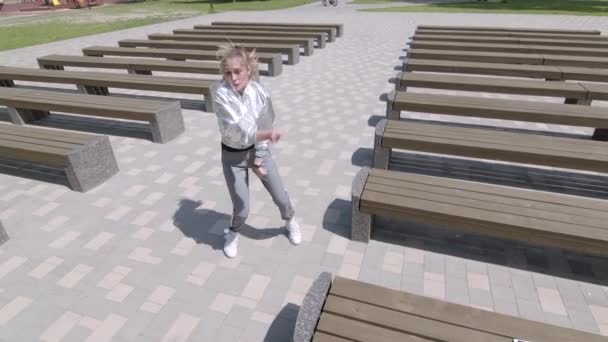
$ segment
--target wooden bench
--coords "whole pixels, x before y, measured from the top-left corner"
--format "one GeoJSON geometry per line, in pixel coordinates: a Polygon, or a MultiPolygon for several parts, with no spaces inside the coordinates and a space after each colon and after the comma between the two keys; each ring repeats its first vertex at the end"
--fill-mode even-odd
{"type": "Polygon", "coordinates": [[[187,34],[198,35],[231,36],[229,35],[247,36],[255,36],[253,37],[262,36],[277,37],[300,38],[310,38],[314,39],[316,49],[317,48],[325,48],[327,39],[327,33],[323,32],[305,32],[299,31],[287,32],[265,31],[251,31],[247,29],[236,30],[234,29],[217,30],[201,29],[175,29],[172,33],[182,35],[187,34]]]}
{"type": "Polygon", "coordinates": [[[600,35],[600,30],[575,30],[553,29],[522,28],[506,27],[491,27],[459,26],[450,26],[428,25],[420,25],[416,28],[419,30],[439,30],[462,31],[498,32],[506,32],[529,33],[563,34],[584,35],[600,35]]]}
{"type": "Polygon", "coordinates": [[[152,75],[152,71],[206,74],[220,75],[220,71],[219,62],[193,62],[175,61],[129,58],[90,57],[86,56],[58,55],[49,55],[36,58],[39,65],[42,69],[64,70],[65,66],[74,67],[116,69],[125,69],[131,74],[135,74],[152,75]]]}
{"type": "MultiPolygon", "coordinates": [[[[146,40],[128,39],[119,41],[118,44],[121,47],[138,47],[159,48],[182,49],[193,49],[200,50],[217,51],[223,43],[219,42],[195,42],[181,41],[159,40],[146,40]]],[[[299,46],[294,44],[272,44],[250,43],[242,43],[241,45],[249,49],[255,49],[260,52],[279,53],[287,56],[287,64],[293,65],[299,63],[299,46]]]]}
{"type": "Polygon", "coordinates": [[[440,225],[446,228],[476,234],[521,241],[537,245],[555,247],[587,253],[605,255],[608,248],[608,201],[570,195],[503,186],[477,182],[377,169],[364,168],[358,173],[353,182],[352,191],[353,212],[352,216],[351,239],[363,242],[369,241],[372,230],[372,222],[375,215],[427,224],[440,225]]]}
{"type": "Polygon", "coordinates": [[[324,271],[314,282],[305,296],[297,316],[292,342],[335,342],[358,341],[362,342],[435,341],[466,342],[478,341],[495,342],[582,342],[594,342],[605,341],[605,337],[568,328],[560,327],[493,312],[391,289],[337,276],[332,280],[332,274],[324,271]]]}
{"type": "Polygon", "coordinates": [[[585,57],[577,56],[555,55],[531,54],[507,53],[485,52],[475,52],[452,50],[411,49],[407,53],[404,63],[409,59],[426,59],[492,63],[515,64],[550,65],[561,66],[583,67],[601,69],[608,68],[608,57],[585,57]]]}
{"type": "Polygon", "coordinates": [[[530,38],[508,37],[490,37],[468,36],[441,35],[429,34],[417,34],[411,38],[416,41],[433,41],[452,42],[465,43],[488,44],[509,44],[532,45],[548,45],[553,46],[576,47],[603,49],[608,48],[608,41],[588,40],[581,39],[575,40],[571,39],[549,38],[530,38]]]}
{"type": "Polygon", "coordinates": [[[75,71],[66,71],[0,66],[0,87],[14,87],[14,81],[26,81],[48,83],[74,84],[82,91],[94,95],[109,95],[109,88],[135,89],[140,90],[204,95],[206,110],[211,111],[213,103],[209,95],[211,86],[216,81],[200,79],[157,76],[102,73],[75,71]]]}
{"type": "MultiPolygon", "coordinates": [[[[235,30],[251,32],[276,32],[278,27],[270,26],[257,26],[235,25],[195,25],[194,29],[208,30],[212,31],[235,30]]],[[[280,30],[282,32],[296,32],[319,33],[325,33],[327,36],[327,42],[334,42],[336,38],[336,28],[317,28],[303,27],[299,27],[281,27],[280,30]]]]}
{"type": "MultiPolygon", "coordinates": [[[[9,158],[17,160],[36,163],[63,169],[66,173],[69,186],[76,191],[86,192],[104,182],[119,171],[110,142],[107,136],[74,132],[69,131],[34,127],[19,126],[7,124],[0,124],[0,155],[5,158],[9,158]]],[[[2,243],[2,229],[0,225],[0,246],[2,243]]],[[[6,98],[1,88],[2,98],[6,98]]]]}
{"type": "MultiPolygon", "coordinates": [[[[134,57],[163,58],[169,60],[181,61],[190,60],[209,60],[218,61],[217,51],[178,49],[133,48],[121,47],[93,46],[82,49],[84,56],[95,56],[99,57],[108,56],[127,56],[134,57]]],[[[266,70],[260,70],[264,75],[273,77],[282,74],[282,55],[274,53],[256,52],[259,64],[267,64],[266,70]]]]}
{"type": "Polygon", "coordinates": [[[518,53],[536,53],[534,54],[585,56],[590,57],[608,57],[608,48],[590,48],[572,47],[558,46],[536,45],[504,44],[463,43],[440,41],[429,41],[415,40],[408,43],[411,48],[446,50],[457,50],[478,51],[495,52],[518,53]]]}
{"type": "Polygon", "coordinates": [[[608,96],[608,85],[591,93],[584,85],[594,86],[595,84],[572,82],[552,82],[522,79],[514,79],[494,77],[467,76],[447,74],[421,73],[404,72],[397,74],[396,90],[401,91],[406,91],[408,87],[455,90],[458,91],[468,91],[536,96],[558,97],[565,98],[565,103],[570,104],[578,104],[589,105],[596,95],[605,98],[608,96]]]}
{"type": "Polygon", "coordinates": [[[468,62],[418,59],[404,60],[404,71],[411,72],[431,72],[454,73],[487,75],[516,77],[537,78],[554,81],[575,80],[579,81],[608,82],[608,69],[602,69],[570,67],[547,65],[526,65],[494,63],[468,62]]]}
{"type": "Polygon", "coordinates": [[[523,32],[503,31],[505,32],[495,31],[477,31],[455,30],[437,30],[417,29],[414,34],[426,34],[449,35],[458,36],[462,35],[467,36],[494,37],[508,37],[531,38],[544,38],[570,40],[592,40],[603,41],[608,40],[608,36],[600,35],[592,35],[570,34],[543,33],[523,32]]]}
{"type": "Polygon", "coordinates": [[[178,34],[169,34],[155,33],[147,35],[150,40],[188,41],[203,42],[218,42],[222,44],[239,43],[246,43],[255,44],[259,43],[264,44],[294,44],[303,48],[303,54],[306,56],[311,56],[314,52],[314,39],[310,38],[275,37],[267,36],[257,36],[253,37],[249,36],[231,35],[222,35],[224,36],[209,35],[178,34]]]}
{"type": "Polygon", "coordinates": [[[10,119],[15,124],[23,125],[48,116],[51,111],[99,117],[149,122],[151,130],[152,141],[159,143],[165,143],[180,135],[184,130],[184,123],[180,107],[178,102],[174,102],[102,96],[69,93],[54,91],[48,91],[0,87],[0,105],[8,107],[10,119]]]}
{"type": "Polygon", "coordinates": [[[388,169],[393,148],[394,149],[440,154],[460,157],[520,163],[538,166],[553,167],[585,171],[608,173],[608,150],[605,142],[522,133],[508,132],[492,129],[461,127],[452,125],[433,123],[421,123],[408,121],[390,120],[383,119],[376,127],[373,164],[374,168],[388,169]]]}
{"type": "Polygon", "coordinates": [[[331,28],[336,30],[337,37],[342,37],[344,33],[344,29],[343,24],[335,23],[301,23],[293,22],[295,23],[275,22],[236,22],[218,21],[214,21],[211,25],[246,26],[265,26],[285,28],[296,27],[319,28],[331,28]]]}
{"type": "Polygon", "coordinates": [[[596,127],[593,137],[594,140],[608,140],[608,108],[589,106],[575,106],[568,104],[547,103],[531,101],[524,101],[509,99],[496,99],[478,98],[470,96],[461,96],[415,93],[411,93],[399,91],[394,91],[387,97],[387,119],[399,120],[401,110],[440,114],[473,117],[508,120],[588,127],[596,127]]]}

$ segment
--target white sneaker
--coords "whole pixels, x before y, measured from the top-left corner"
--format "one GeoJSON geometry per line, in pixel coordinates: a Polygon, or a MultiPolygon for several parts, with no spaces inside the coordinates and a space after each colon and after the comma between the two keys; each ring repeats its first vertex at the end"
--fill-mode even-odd
{"type": "Polygon", "coordinates": [[[286,228],[288,232],[288,237],[291,243],[295,245],[299,245],[302,241],[302,237],[299,225],[296,220],[293,218],[291,219],[286,221],[285,229],[286,228]]]}
{"type": "Polygon", "coordinates": [[[228,229],[226,230],[225,231],[225,242],[223,250],[225,255],[229,258],[233,258],[237,256],[238,248],[238,233],[232,231],[228,229]]]}

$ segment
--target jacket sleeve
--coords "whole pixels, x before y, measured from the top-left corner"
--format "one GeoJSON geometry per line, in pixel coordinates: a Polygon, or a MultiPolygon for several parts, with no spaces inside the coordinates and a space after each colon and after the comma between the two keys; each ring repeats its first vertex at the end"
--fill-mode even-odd
{"type": "MultiPolygon", "coordinates": [[[[258,121],[258,130],[269,130],[273,129],[275,114],[270,96],[266,92],[266,98],[261,112],[258,121]]],[[[256,141],[256,157],[261,158],[265,157],[268,154],[270,142],[269,140],[264,140],[260,141],[256,141]]]]}

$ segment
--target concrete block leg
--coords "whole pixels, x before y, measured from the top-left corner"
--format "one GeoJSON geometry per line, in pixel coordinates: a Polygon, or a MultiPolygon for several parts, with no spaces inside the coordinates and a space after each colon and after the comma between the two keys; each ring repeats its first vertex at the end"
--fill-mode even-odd
{"type": "Polygon", "coordinates": [[[585,105],[590,105],[592,101],[591,99],[583,98],[566,98],[564,102],[564,104],[568,104],[585,105]]]}
{"type": "Polygon", "coordinates": [[[371,234],[372,219],[372,215],[360,212],[360,202],[362,193],[370,172],[370,168],[362,168],[355,177],[352,184],[352,212],[351,235],[351,239],[355,241],[365,242],[369,242],[371,234]]]}
{"type": "Polygon", "coordinates": [[[396,92],[392,90],[387,96],[387,106],[386,115],[387,119],[392,120],[399,120],[400,118],[400,110],[395,110],[394,108],[394,104],[396,96],[396,92]]]}
{"type": "Polygon", "coordinates": [[[317,39],[316,43],[317,43],[316,47],[319,48],[325,48],[326,46],[327,34],[323,33],[319,39],[317,39]]]}
{"type": "Polygon", "coordinates": [[[268,64],[268,76],[274,77],[280,75],[282,72],[282,58],[281,54],[275,54],[272,59],[268,64]]]}
{"type": "Polygon", "coordinates": [[[306,294],[299,311],[296,320],[292,342],[310,342],[313,336],[332,282],[332,274],[328,272],[322,272],[314,282],[306,294]]]}
{"type": "Polygon", "coordinates": [[[304,54],[305,56],[309,56],[313,55],[314,51],[314,40],[312,39],[308,39],[306,43],[302,45],[304,49],[304,54]]]}
{"type": "Polygon", "coordinates": [[[373,157],[373,167],[381,169],[388,169],[391,152],[391,148],[382,147],[382,138],[384,134],[387,122],[387,119],[383,119],[376,125],[375,132],[374,146],[373,157]]]}
{"type": "Polygon", "coordinates": [[[596,128],[592,136],[592,140],[601,141],[608,141],[608,129],[600,128],[596,128]]]}
{"type": "Polygon", "coordinates": [[[99,185],[117,173],[119,170],[108,136],[98,136],[80,149],[72,152],[67,156],[67,160],[66,173],[70,187],[76,191],[85,192],[99,185]]]}
{"type": "Polygon", "coordinates": [[[27,109],[7,107],[10,119],[13,124],[23,125],[43,118],[51,114],[47,111],[31,110],[27,109]]]}
{"type": "Polygon", "coordinates": [[[288,54],[288,64],[290,65],[294,65],[299,63],[299,55],[300,57],[299,50],[299,46],[297,45],[295,45],[288,54]]]}
{"type": "Polygon", "coordinates": [[[84,93],[92,95],[96,95],[107,96],[109,95],[109,91],[107,87],[91,86],[77,85],[78,90],[84,93]]]}
{"type": "Polygon", "coordinates": [[[178,102],[168,102],[166,107],[158,111],[153,119],[150,123],[153,142],[160,143],[165,143],[175,138],[185,131],[185,127],[183,117],[181,110],[180,103],[178,102]]]}
{"type": "Polygon", "coordinates": [[[152,75],[152,71],[151,70],[133,69],[129,68],[131,69],[128,69],[128,73],[130,74],[145,75],[152,75]]]}
{"type": "Polygon", "coordinates": [[[6,80],[0,79],[0,86],[3,87],[14,87],[15,85],[14,81],[12,80],[6,80]]]}

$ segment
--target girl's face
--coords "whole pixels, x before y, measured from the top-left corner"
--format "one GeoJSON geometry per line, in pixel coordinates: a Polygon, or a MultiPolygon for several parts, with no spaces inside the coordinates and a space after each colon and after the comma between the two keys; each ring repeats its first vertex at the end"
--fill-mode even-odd
{"type": "Polygon", "coordinates": [[[251,75],[251,71],[243,61],[241,57],[233,57],[225,60],[224,63],[224,71],[223,78],[235,91],[242,92],[247,85],[251,75]]]}

